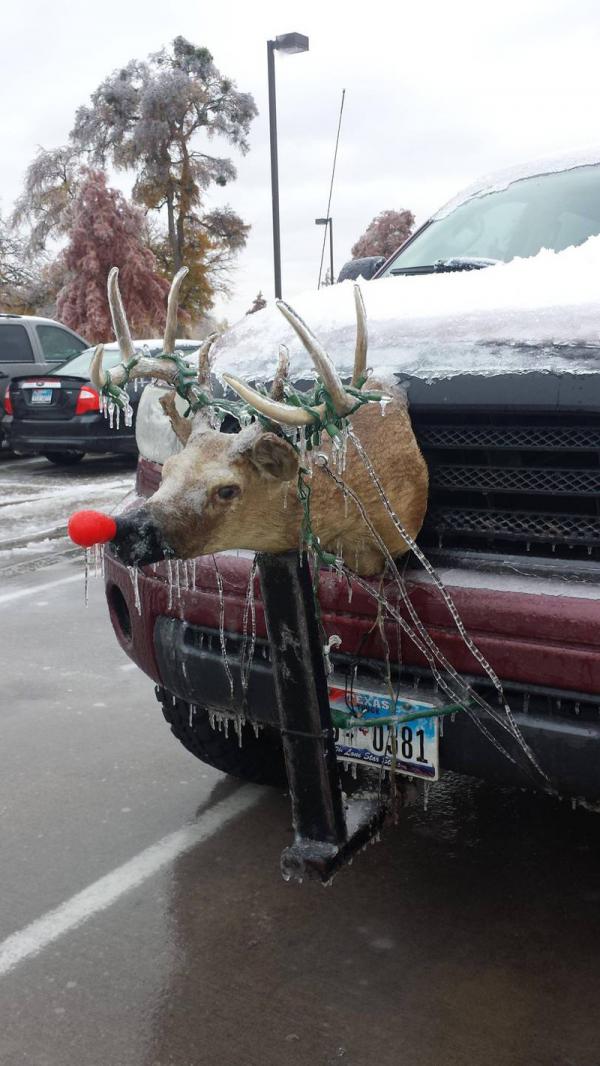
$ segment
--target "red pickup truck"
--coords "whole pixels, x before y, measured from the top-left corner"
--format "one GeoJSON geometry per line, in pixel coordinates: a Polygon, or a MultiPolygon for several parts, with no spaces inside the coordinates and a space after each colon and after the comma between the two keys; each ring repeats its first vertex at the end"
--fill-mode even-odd
{"type": "MultiPolygon", "coordinates": [[[[600,347],[580,336],[558,338],[527,311],[510,311],[510,337],[474,339],[472,334],[437,329],[421,374],[417,348],[411,363],[399,357],[395,377],[407,387],[412,423],[431,475],[428,511],[418,543],[438,571],[468,633],[500,679],[516,723],[546,776],[540,778],[515,737],[500,729],[494,717],[459,711],[436,720],[425,713],[441,701],[428,661],[392,620],[378,628],[375,599],[334,571],[323,569],[319,587],[321,619],[327,635],[341,637],[325,653],[333,668],[328,680],[338,760],[351,772],[359,764],[390,768],[383,729],[346,729],[344,709],[388,706],[390,679],[405,708],[413,709],[398,735],[397,767],[403,774],[429,781],[448,769],[506,784],[552,788],[561,795],[594,804],[600,800],[600,347]],[[431,360],[446,368],[438,379],[431,371],[431,360]]],[[[175,736],[200,760],[249,780],[275,783],[285,780],[278,701],[260,583],[251,552],[227,552],[186,562],[165,561],[131,572],[110,545],[105,560],[106,591],[112,624],[123,650],[154,680],[161,709],[175,736]]],[[[504,269],[489,264],[536,253],[544,247],[562,251],[600,233],[600,164],[587,160],[485,183],[430,222],[379,270],[378,277],[400,274],[399,287],[428,285],[427,279],[406,280],[407,276],[480,270],[492,276],[504,269]]],[[[403,571],[411,602],[433,639],[469,688],[493,705],[498,696],[487,672],[466,645],[433,580],[410,555],[403,571]]],[[[135,490],[123,503],[122,511],[138,507],[160,484],[162,460],[176,444],[157,402],[164,389],[146,388],[136,422],[140,452],[135,490]]],[[[263,311],[222,342],[230,354],[244,360],[252,327],[258,351],[263,311]]],[[[420,319],[420,336],[427,334],[427,320],[420,319]]],[[[222,431],[239,429],[230,418],[222,431]]]]}

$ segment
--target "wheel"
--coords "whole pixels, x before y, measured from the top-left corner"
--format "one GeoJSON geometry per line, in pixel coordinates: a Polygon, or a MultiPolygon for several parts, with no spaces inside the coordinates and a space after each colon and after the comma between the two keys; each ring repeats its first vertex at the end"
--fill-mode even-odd
{"type": "Polygon", "coordinates": [[[242,736],[241,747],[234,720],[229,720],[227,736],[224,731],[225,722],[215,722],[215,728],[211,727],[208,709],[192,705],[158,688],[156,693],[165,717],[174,735],[188,751],[201,761],[221,771],[250,782],[284,787],[287,779],[280,736],[275,730],[264,727],[256,737],[252,724],[245,723],[241,726],[242,736]]]}
{"type": "Polygon", "coordinates": [[[43,453],[45,457],[51,462],[57,465],[64,466],[69,466],[74,465],[82,460],[85,453],[80,451],[71,450],[67,451],[60,451],[43,453]]]}

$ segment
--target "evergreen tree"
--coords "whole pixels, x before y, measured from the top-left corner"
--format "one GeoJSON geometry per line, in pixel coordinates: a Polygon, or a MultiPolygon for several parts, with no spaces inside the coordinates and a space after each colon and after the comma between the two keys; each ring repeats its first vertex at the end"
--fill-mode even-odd
{"type": "Polygon", "coordinates": [[[415,221],[414,216],[409,210],[396,211],[392,210],[384,210],[372,220],[366,230],[350,250],[353,258],[382,255],[386,258],[399,248],[412,233],[415,221]]]}
{"type": "Polygon", "coordinates": [[[150,336],[161,334],[165,323],[168,282],[158,274],[155,258],[143,241],[144,221],[142,213],[127,202],[120,192],[107,187],[105,174],[90,170],[82,183],[72,209],[68,245],[60,257],[68,274],[68,279],[58,295],[57,314],[60,320],[86,337],[92,342],[106,341],[112,337],[112,325],[107,297],[107,280],[110,267],[119,267],[119,284],[130,325],[135,334],[150,336]]]}

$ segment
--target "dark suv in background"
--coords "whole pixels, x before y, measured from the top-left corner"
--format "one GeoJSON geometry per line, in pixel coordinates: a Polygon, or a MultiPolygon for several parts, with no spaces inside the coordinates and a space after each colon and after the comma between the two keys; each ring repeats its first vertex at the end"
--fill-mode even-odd
{"type": "Polygon", "coordinates": [[[4,313],[0,313],[0,447],[3,441],[2,423],[1,419],[4,399],[9,381],[15,376],[25,374],[42,374],[57,367],[88,347],[88,342],[69,328],[52,320],[40,317],[4,313]]]}

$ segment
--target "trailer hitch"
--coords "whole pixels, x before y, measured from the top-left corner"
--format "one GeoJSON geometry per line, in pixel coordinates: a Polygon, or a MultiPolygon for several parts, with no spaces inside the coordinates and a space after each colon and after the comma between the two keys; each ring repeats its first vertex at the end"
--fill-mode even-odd
{"type": "Polygon", "coordinates": [[[301,881],[305,876],[325,882],[360,849],[378,835],[388,810],[378,793],[361,794],[360,798],[344,798],[339,774],[325,668],[308,559],[305,553],[288,552],[276,555],[263,553],[257,556],[267,630],[271,648],[274,679],[282,741],[292,808],[294,842],[282,852],[281,869],[284,879],[301,881]]]}

